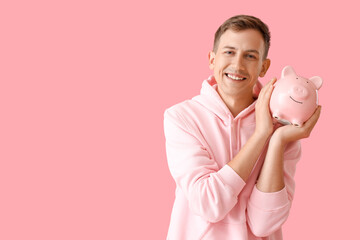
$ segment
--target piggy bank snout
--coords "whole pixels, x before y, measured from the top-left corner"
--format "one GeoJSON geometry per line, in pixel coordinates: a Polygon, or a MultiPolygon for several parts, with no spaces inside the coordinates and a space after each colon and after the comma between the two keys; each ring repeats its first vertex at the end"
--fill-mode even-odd
{"type": "Polygon", "coordinates": [[[309,90],[304,87],[300,85],[297,85],[293,86],[290,90],[290,94],[293,98],[294,97],[299,100],[303,100],[307,98],[309,95],[309,90]]]}

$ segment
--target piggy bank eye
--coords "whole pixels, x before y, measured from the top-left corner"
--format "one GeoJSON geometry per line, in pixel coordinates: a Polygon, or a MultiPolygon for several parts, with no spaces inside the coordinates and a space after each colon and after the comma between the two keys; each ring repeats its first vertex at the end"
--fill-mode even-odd
{"type": "Polygon", "coordinates": [[[305,82],[310,83],[308,81],[305,82]]]}

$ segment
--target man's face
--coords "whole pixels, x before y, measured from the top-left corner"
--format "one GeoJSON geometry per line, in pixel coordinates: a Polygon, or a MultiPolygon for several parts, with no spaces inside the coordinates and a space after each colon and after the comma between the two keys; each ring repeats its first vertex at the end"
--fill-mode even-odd
{"type": "Polygon", "coordinates": [[[227,97],[236,98],[240,96],[247,98],[252,98],[253,88],[259,77],[263,77],[270,65],[270,59],[263,60],[265,45],[263,38],[260,32],[253,29],[249,29],[238,31],[234,31],[230,29],[221,35],[216,53],[212,52],[209,53],[209,66],[214,72],[214,76],[218,85],[218,91],[221,97],[227,97]]]}

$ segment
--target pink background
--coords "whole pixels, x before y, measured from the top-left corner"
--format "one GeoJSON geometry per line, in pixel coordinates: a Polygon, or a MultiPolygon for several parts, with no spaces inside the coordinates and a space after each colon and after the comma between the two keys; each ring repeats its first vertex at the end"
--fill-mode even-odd
{"type": "Polygon", "coordinates": [[[0,239],[165,239],[174,197],[175,185],[168,170],[165,153],[163,129],[163,112],[168,107],[198,94],[203,80],[211,74],[208,68],[207,55],[212,46],[214,32],[223,21],[236,14],[251,14],[259,17],[269,25],[272,35],[272,43],[269,54],[272,64],[268,73],[261,81],[265,84],[272,76],[279,76],[284,65],[292,65],[299,74],[308,77],[316,75],[323,77],[325,83],[320,91],[320,102],[323,106],[321,118],[310,138],[303,141],[303,157],[298,166],[296,176],[297,185],[295,198],[290,216],[284,227],[284,239],[354,239],[358,234],[360,162],[358,140],[360,132],[358,96],[359,82],[359,6],[353,1],[268,1],[133,1],[125,4],[120,1],[15,1],[0,2],[0,215],[0,239]]]}

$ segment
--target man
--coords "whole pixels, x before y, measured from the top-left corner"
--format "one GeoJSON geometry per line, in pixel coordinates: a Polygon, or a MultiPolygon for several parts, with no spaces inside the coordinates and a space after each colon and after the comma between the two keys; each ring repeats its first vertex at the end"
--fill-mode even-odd
{"type": "Polygon", "coordinates": [[[264,77],[270,65],[267,55],[270,44],[270,34],[267,26],[258,18],[239,14],[225,21],[216,32],[213,49],[209,54],[209,65],[214,74],[203,82],[200,95],[171,107],[164,112],[164,125],[167,157],[170,171],[176,183],[176,195],[167,240],[203,239],[238,240],[251,239],[282,239],[281,227],[288,217],[294,192],[294,177],[296,164],[300,158],[300,140],[309,136],[320,115],[320,106],[302,127],[274,125],[269,109],[269,102],[275,78],[265,85],[258,94],[259,85],[258,77],[264,77]]]}

